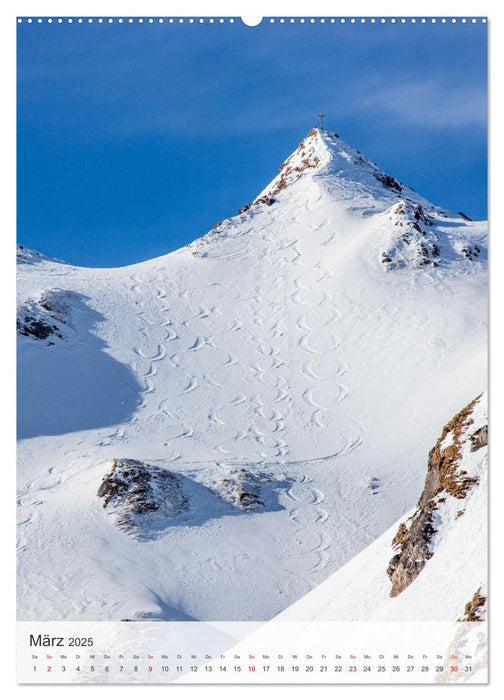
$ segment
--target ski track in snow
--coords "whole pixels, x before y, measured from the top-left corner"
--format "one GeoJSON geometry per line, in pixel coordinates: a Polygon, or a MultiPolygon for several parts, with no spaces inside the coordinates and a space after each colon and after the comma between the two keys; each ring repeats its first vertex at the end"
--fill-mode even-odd
{"type": "Polygon", "coordinates": [[[304,473],[289,489],[286,494],[294,504],[289,513],[289,517],[294,527],[294,537],[297,544],[296,553],[293,557],[289,555],[283,562],[286,569],[293,576],[286,581],[286,589],[289,594],[297,597],[311,590],[314,584],[310,576],[326,567],[329,561],[327,550],[331,548],[332,538],[322,527],[328,518],[328,512],[323,506],[325,498],[324,493],[312,485],[313,479],[308,474],[304,473]],[[304,568],[299,566],[300,559],[304,564],[304,568]]]}
{"type": "MultiPolygon", "coordinates": [[[[189,463],[183,443],[196,437],[197,427],[177,417],[177,399],[199,392],[203,384],[216,397],[208,412],[208,424],[218,431],[231,430],[229,438],[215,441],[211,447],[216,460],[205,460],[211,464],[224,457],[230,464],[271,465],[293,470],[293,482],[285,496],[296,554],[286,553],[281,562],[286,573],[285,594],[293,601],[316,585],[314,578],[329,565],[332,540],[326,526],[329,515],[324,507],[325,493],[313,485],[313,478],[309,473],[310,465],[332,460],[349,453],[361,444],[364,433],[338,435],[337,446],[332,453],[298,460],[284,436],[293,405],[306,406],[306,424],[316,431],[328,430],[327,413],[347,396],[347,387],[318,375],[311,363],[319,357],[327,374],[334,378],[343,375],[347,365],[342,358],[330,355],[330,360],[323,360],[334,348],[317,347],[317,338],[322,329],[336,327],[342,316],[330,293],[331,273],[323,266],[304,259],[296,238],[284,245],[270,244],[265,254],[265,273],[272,275],[266,282],[279,292],[278,298],[265,299],[258,286],[249,302],[252,325],[258,330],[247,338],[259,360],[250,364],[239,357],[233,337],[243,331],[244,323],[230,314],[234,302],[223,296],[218,304],[203,302],[179,285],[176,293],[185,303],[188,314],[183,320],[177,320],[170,305],[171,290],[155,281],[154,287],[136,275],[129,278],[128,290],[136,307],[137,338],[131,349],[134,358],[130,365],[143,383],[142,399],[137,410],[150,413],[150,420],[165,420],[168,426],[162,433],[162,446],[172,450],[169,460],[189,463]],[[180,378],[179,389],[174,396],[151,403],[167,373],[158,371],[167,361],[180,378]],[[299,396],[293,396],[282,369],[292,363],[292,351],[298,354],[300,371],[299,396]],[[332,393],[331,407],[317,397],[317,388],[325,386],[329,380],[332,393]],[[234,391],[226,383],[226,373],[240,368],[241,381],[234,391]],[[288,345],[291,357],[283,357],[289,327],[294,336],[288,345]],[[208,355],[203,372],[195,359],[204,352],[208,355]],[[290,287],[290,308],[282,297],[290,287]],[[294,318],[288,316],[288,309],[299,309],[294,318]],[[168,354],[166,342],[177,350],[168,354]]],[[[41,480],[30,485],[21,496],[19,549],[23,552],[27,542],[22,532],[33,523],[37,507],[44,502],[44,492],[56,487],[61,480],[41,480]]],[[[139,428],[134,418],[105,435],[98,444],[103,447],[128,443],[139,428]]],[[[244,245],[240,250],[223,257],[232,264],[242,264],[249,247],[244,245]]],[[[207,287],[208,297],[212,298],[212,290],[207,287]]],[[[64,477],[71,478],[71,469],[64,477]]]]}
{"type": "MultiPolygon", "coordinates": [[[[157,284],[154,295],[143,294],[149,287],[137,277],[131,277],[130,291],[138,301],[139,338],[132,352],[145,363],[142,374],[144,385],[142,411],[149,410],[148,398],[156,393],[159,374],[156,364],[168,360],[183,378],[177,395],[183,397],[199,391],[202,385],[215,394],[215,402],[207,412],[208,425],[220,432],[226,428],[230,437],[216,440],[211,446],[216,460],[225,457],[230,463],[273,464],[295,467],[296,479],[285,495],[295,505],[289,509],[289,519],[299,544],[291,578],[286,585],[287,594],[294,599],[313,587],[313,575],[327,567],[332,540],[325,527],[329,515],[323,506],[325,494],[313,485],[308,470],[311,464],[334,459],[357,448],[364,438],[362,429],[356,435],[338,434],[337,448],[330,454],[292,462],[289,440],[283,439],[292,404],[306,406],[306,424],[316,431],[326,431],[329,424],[323,414],[329,414],[334,406],[345,399],[349,389],[333,379],[346,372],[346,362],[332,353],[334,346],[317,348],[317,337],[323,329],[336,327],[342,314],[333,301],[331,272],[320,262],[304,258],[298,238],[280,242],[264,238],[266,245],[262,270],[264,277],[248,302],[239,295],[232,301],[221,293],[216,304],[210,287],[206,289],[210,303],[194,296],[189,288],[177,287],[177,295],[184,300],[188,312],[185,318],[177,323],[170,308],[170,290],[157,284]],[[249,306],[252,325],[258,330],[247,338],[260,361],[249,365],[239,357],[233,337],[243,331],[244,321],[231,316],[233,304],[245,303],[249,306]],[[289,343],[289,350],[298,352],[301,374],[300,397],[290,396],[290,386],[282,374],[276,374],[290,362],[283,355],[285,342],[281,342],[289,329],[296,334],[294,343],[289,343]],[[226,383],[226,373],[238,366],[242,373],[240,387],[234,393],[226,383]],[[331,406],[317,398],[317,389],[326,385],[329,380],[332,393],[331,406]],[[311,358],[319,357],[332,379],[326,380],[312,368],[311,358]],[[261,292],[261,285],[277,289],[278,296],[268,300],[261,292]],[[195,357],[206,352],[207,360],[204,372],[199,369],[195,357]],[[166,336],[161,343],[153,334],[158,327],[165,328],[166,336]],[[164,341],[172,341],[178,352],[168,355],[164,341]],[[290,288],[291,307],[283,297],[290,288]],[[263,389],[270,397],[269,404],[261,398],[263,389]],[[299,310],[294,319],[289,316],[290,309],[299,310]],[[221,361],[213,363],[213,351],[221,361]],[[302,554],[306,562],[299,566],[302,554]],[[228,395],[226,404],[219,400],[228,395]]],[[[177,422],[170,411],[171,431],[167,431],[163,446],[195,437],[197,425],[186,425],[177,430],[177,422]]],[[[250,253],[248,243],[231,253],[216,256],[232,265],[240,266],[250,253]]],[[[164,414],[168,399],[155,403],[155,412],[164,414]]],[[[113,436],[111,440],[125,439],[124,428],[121,434],[113,436]]],[[[288,572],[291,555],[287,555],[284,564],[288,572]]],[[[137,362],[135,370],[142,370],[137,362]]]]}

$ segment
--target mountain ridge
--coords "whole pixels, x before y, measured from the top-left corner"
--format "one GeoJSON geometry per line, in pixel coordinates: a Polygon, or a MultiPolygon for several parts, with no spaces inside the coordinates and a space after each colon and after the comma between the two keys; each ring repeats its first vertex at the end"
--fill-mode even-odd
{"type": "MultiPolygon", "coordinates": [[[[462,213],[454,213],[432,204],[408,186],[383,171],[374,163],[340,139],[338,135],[313,128],[280,167],[280,172],[259,194],[251,203],[242,207],[237,216],[220,221],[209,232],[187,245],[196,256],[203,253],[197,247],[198,241],[211,244],[215,234],[224,234],[249,217],[282,205],[284,197],[290,197],[298,208],[317,208],[317,202],[325,198],[349,213],[369,217],[381,215],[390,217],[395,228],[395,234],[383,242],[383,249],[376,254],[386,270],[408,267],[437,266],[464,258],[470,261],[486,257],[485,237],[482,229],[462,213]],[[299,189],[304,196],[295,197],[299,189]]],[[[376,229],[377,236],[383,228],[377,220],[376,229]]]]}
{"type": "MultiPolygon", "coordinates": [[[[281,202],[285,190],[291,190],[296,184],[302,185],[309,195],[315,188],[314,201],[318,201],[321,191],[345,209],[362,213],[366,217],[377,213],[390,216],[395,226],[406,227],[409,231],[401,232],[401,241],[393,240],[389,248],[381,253],[382,261],[388,269],[402,265],[390,257],[397,258],[399,253],[390,249],[410,244],[408,237],[416,238],[410,258],[421,259],[420,264],[439,265],[438,252],[440,248],[440,234],[429,230],[428,241],[423,240],[428,233],[419,227],[423,222],[429,226],[446,224],[452,232],[450,237],[443,236],[443,248],[450,248],[450,257],[459,256],[472,260],[486,254],[484,247],[484,236],[478,231],[473,242],[471,233],[467,237],[454,236],[455,227],[470,233],[476,223],[461,212],[454,213],[431,203],[410,187],[382,170],[373,162],[340,138],[336,133],[313,128],[280,167],[280,172],[259,194],[252,202],[242,207],[237,216],[229,217],[217,223],[207,232],[185,246],[191,248],[199,242],[212,240],[212,235],[243,220],[242,214],[254,215],[257,207],[269,207],[281,202]],[[355,207],[356,200],[361,202],[360,207],[355,207]]],[[[17,251],[18,262],[39,262],[43,260],[60,263],[65,262],[56,258],[48,258],[40,252],[30,250],[19,244],[17,251]]],[[[308,202],[302,202],[302,206],[314,206],[308,197],[308,202]]]]}

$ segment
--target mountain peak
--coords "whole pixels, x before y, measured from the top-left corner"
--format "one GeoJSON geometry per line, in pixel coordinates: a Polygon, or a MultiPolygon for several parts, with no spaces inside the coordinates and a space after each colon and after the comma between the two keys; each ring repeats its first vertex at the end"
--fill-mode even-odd
{"type": "MultiPolygon", "coordinates": [[[[297,148],[280,166],[280,173],[260,194],[253,204],[262,203],[262,198],[267,197],[271,197],[286,189],[297,181],[307,172],[319,170],[330,161],[331,155],[325,139],[324,134],[330,132],[323,132],[317,128],[313,128],[299,144],[297,148]]],[[[336,133],[332,138],[338,138],[336,133]]]]}
{"type": "Polygon", "coordinates": [[[333,201],[339,201],[344,207],[359,208],[369,211],[382,211],[402,200],[435,208],[434,206],[401,181],[383,171],[372,161],[340,138],[338,134],[318,128],[312,128],[296,149],[280,166],[280,173],[267,186],[250,205],[242,208],[241,213],[258,204],[271,204],[284,192],[300,181],[315,180],[317,185],[325,191],[333,201]]]}
{"type": "Polygon", "coordinates": [[[409,268],[435,267],[486,260],[486,229],[483,222],[471,222],[463,215],[450,212],[431,203],[401,181],[383,171],[373,162],[340,138],[336,133],[314,128],[301,141],[296,149],[280,166],[280,172],[252,202],[240,209],[239,216],[220,222],[212,230],[212,236],[204,235],[197,245],[191,252],[195,255],[208,256],[206,245],[211,241],[218,241],[232,232],[234,238],[241,225],[249,234],[251,217],[261,216],[266,226],[282,222],[291,236],[301,222],[307,222],[301,228],[300,235],[315,240],[315,234],[308,232],[326,229],[324,246],[334,239],[338,241],[338,254],[342,254],[342,242],[351,240],[354,247],[362,231],[368,232],[361,238],[364,256],[369,250],[382,268],[388,271],[409,268]]]}

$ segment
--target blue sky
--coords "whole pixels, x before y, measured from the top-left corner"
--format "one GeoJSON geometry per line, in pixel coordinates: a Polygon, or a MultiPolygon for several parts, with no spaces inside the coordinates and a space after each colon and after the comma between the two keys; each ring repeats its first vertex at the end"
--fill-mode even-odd
{"type": "Polygon", "coordinates": [[[319,110],[327,114],[326,126],[378,164],[435,203],[476,218],[486,218],[486,24],[473,24],[284,24],[263,22],[257,28],[246,27],[238,20],[233,24],[55,24],[18,24],[18,240],[26,246],[79,265],[110,266],[129,264],[169,252],[196,238],[252,200],[278,172],[278,167],[316,122],[319,110]]]}

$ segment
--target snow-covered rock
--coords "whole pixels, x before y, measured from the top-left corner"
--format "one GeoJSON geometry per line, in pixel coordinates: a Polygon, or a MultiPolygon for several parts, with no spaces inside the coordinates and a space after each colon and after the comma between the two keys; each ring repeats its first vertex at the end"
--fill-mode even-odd
{"type": "Polygon", "coordinates": [[[65,262],[59,259],[46,256],[39,252],[27,248],[19,243],[16,250],[17,264],[28,264],[33,265],[42,262],[55,262],[61,264],[66,264],[65,262]]]}
{"type": "Polygon", "coordinates": [[[285,475],[276,478],[263,472],[251,472],[242,467],[231,469],[224,474],[206,482],[208,487],[213,491],[225,502],[244,511],[260,511],[278,507],[278,490],[285,489],[291,484],[285,475]]]}
{"type": "MultiPolygon", "coordinates": [[[[29,299],[19,306],[17,312],[17,328],[18,334],[38,340],[44,340],[52,336],[63,339],[63,327],[72,327],[72,315],[71,302],[79,300],[79,295],[67,290],[52,289],[44,291],[38,299],[29,299]]],[[[53,338],[47,344],[54,345],[53,338]]]]}
{"type": "Polygon", "coordinates": [[[472,234],[470,225],[465,225],[461,219],[459,229],[455,236],[452,230],[448,235],[435,213],[429,214],[422,205],[401,201],[385,212],[383,216],[388,218],[387,226],[389,233],[380,259],[387,270],[426,266],[435,267],[462,259],[473,261],[486,257],[486,245],[483,237],[480,233],[472,234]]]}
{"type": "Polygon", "coordinates": [[[168,526],[171,518],[187,510],[190,501],[185,494],[180,479],[174,474],[167,470],[134,459],[114,459],[111,470],[104,477],[96,495],[103,499],[103,506],[112,517],[118,528],[140,539],[145,539],[162,530],[168,526]]]}

